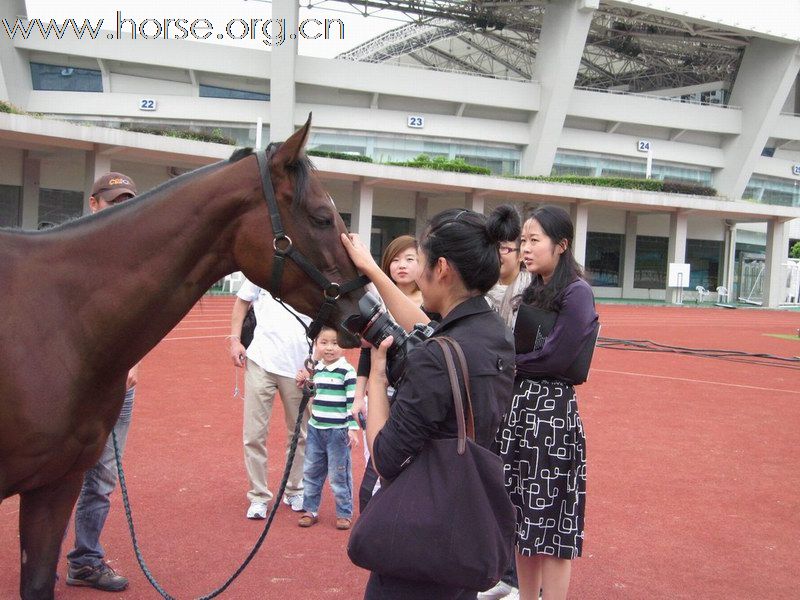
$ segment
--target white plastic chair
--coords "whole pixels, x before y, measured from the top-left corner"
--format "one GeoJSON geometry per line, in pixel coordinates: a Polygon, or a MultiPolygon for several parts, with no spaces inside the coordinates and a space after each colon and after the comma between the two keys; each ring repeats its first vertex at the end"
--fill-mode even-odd
{"type": "Polygon", "coordinates": [[[728,299],[729,293],[727,288],[723,286],[719,286],[715,289],[718,296],[718,302],[722,302],[727,303],[728,299]]]}
{"type": "Polygon", "coordinates": [[[702,286],[698,285],[697,287],[696,285],[697,299],[697,303],[702,303],[706,297],[711,293],[702,286]]]}

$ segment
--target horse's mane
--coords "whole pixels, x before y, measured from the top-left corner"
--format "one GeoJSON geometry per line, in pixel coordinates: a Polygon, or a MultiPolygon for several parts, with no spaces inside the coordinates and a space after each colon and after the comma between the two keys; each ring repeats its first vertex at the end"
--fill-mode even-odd
{"type": "MultiPolygon", "coordinates": [[[[156,196],[168,191],[174,186],[180,185],[195,177],[234,163],[253,154],[253,149],[248,147],[236,149],[227,160],[219,161],[188,172],[160,184],[111,210],[105,210],[95,214],[92,218],[107,218],[111,212],[138,204],[148,198],[156,196]]],[[[295,190],[293,202],[293,208],[304,208],[308,194],[314,166],[304,153],[295,163],[287,166],[289,172],[295,179],[295,190]]],[[[67,231],[85,222],[83,214],[72,218],[54,227],[39,231],[23,231],[12,228],[0,228],[0,232],[30,235],[47,235],[53,233],[67,231]]],[[[266,150],[267,160],[270,160],[283,143],[270,143],[266,150]]]]}
{"type": "Polygon", "coordinates": [[[195,177],[215,170],[230,163],[227,161],[219,161],[214,163],[198,168],[166,181],[151,189],[123,203],[91,215],[80,215],[73,217],[54,227],[39,231],[24,231],[17,229],[8,229],[0,231],[18,233],[24,235],[45,235],[62,232],[67,232],[86,223],[87,218],[97,220],[107,218],[112,214],[120,210],[130,210],[135,206],[149,199],[170,191],[172,187],[180,185],[195,177]]]}

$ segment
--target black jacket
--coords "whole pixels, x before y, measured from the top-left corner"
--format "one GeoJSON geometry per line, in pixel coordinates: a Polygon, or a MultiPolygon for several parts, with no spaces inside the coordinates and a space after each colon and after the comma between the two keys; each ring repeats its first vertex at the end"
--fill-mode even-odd
{"type": "MultiPolygon", "coordinates": [[[[406,375],[399,385],[391,407],[389,419],[374,442],[373,457],[380,476],[391,479],[396,477],[409,460],[419,453],[427,440],[457,437],[457,428],[450,384],[444,357],[438,344],[428,341],[409,354],[406,375]]],[[[465,301],[453,309],[435,328],[434,336],[446,335],[458,341],[464,351],[469,371],[476,437],[476,442],[483,447],[490,448],[512,395],[515,353],[511,332],[496,312],[491,309],[483,296],[476,296],[465,301]]]]}

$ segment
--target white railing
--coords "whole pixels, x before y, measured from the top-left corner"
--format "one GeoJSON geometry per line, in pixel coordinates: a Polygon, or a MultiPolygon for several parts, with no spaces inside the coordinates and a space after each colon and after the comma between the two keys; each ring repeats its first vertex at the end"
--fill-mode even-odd
{"type": "Polygon", "coordinates": [[[575,86],[575,89],[594,92],[598,92],[616,95],[630,96],[654,100],[664,101],[668,101],[685,104],[691,104],[716,107],[728,109],[741,110],[741,107],[705,101],[693,100],[684,100],[679,96],[667,96],[633,92],[611,89],[597,88],[582,86],[575,86]]]}
{"type": "Polygon", "coordinates": [[[402,68],[408,68],[420,70],[442,72],[479,77],[527,83],[538,83],[537,80],[523,77],[480,72],[478,71],[469,71],[461,69],[444,67],[435,65],[429,66],[418,64],[407,63],[377,62],[369,60],[359,60],[339,57],[339,60],[347,60],[353,62],[380,64],[402,68]]]}

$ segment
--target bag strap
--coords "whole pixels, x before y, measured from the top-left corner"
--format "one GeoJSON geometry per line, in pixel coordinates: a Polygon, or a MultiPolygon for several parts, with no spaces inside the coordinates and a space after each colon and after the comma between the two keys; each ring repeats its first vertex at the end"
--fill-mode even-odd
{"type": "Polygon", "coordinates": [[[468,435],[474,442],[474,420],[472,412],[471,398],[467,367],[463,352],[458,343],[451,338],[443,336],[430,338],[436,342],[441,348],[444,356],[452,391],[458,430],[458,440],[457,451],[459,455],[463,455],[466,448],[466,439],[468,435]],[[453,355],[454,349],[458,356],[464,378],[467,397],[467,410],[465,410],[460,383],[458,377],[453,355]],[[469,418],[468,423],[465,417],[465,412],[469,418]]]}
{"type": "Polygon", "coordinates": [[[449,342],[458,357],[461,368],[465,386],[466,394],[466,403],[465,412],[467,419],[466,423],[467,429],[467,436],[475,441],[474,415],[471,397],[471,388],[468,368],[466,359],[461,346],[456,340],[448,336],[442,336],[443,339],[449,342]]]}

